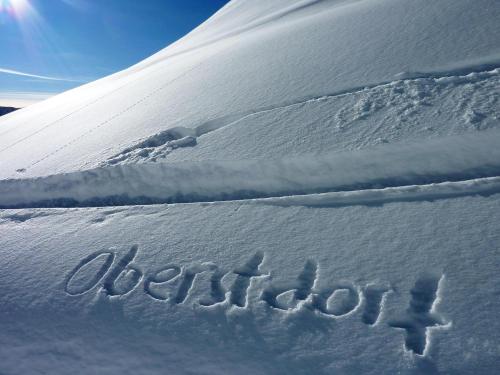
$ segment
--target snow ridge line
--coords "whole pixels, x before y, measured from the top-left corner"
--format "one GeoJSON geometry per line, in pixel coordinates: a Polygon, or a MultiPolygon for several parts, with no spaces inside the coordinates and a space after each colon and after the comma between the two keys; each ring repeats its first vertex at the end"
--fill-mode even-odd
{"type": "Polygon", "coordinates": [[[289,196],[268,198],[245,201],[249,204],[260,204],[287,207],[297,206],[314,207],[341,207],[361,205],[365,206],[399,202],[431,201],[476,195],[487,196],[500,193],[500,176],[495,177],[483,178],[452,182],[435,183],[423,185],[413,185],[401,186],[378,189],[373,189],[339,192],[331,192],[315,194],[289,196]]]}
{"type": "MultiPolygon", "coordinates": [[[[332,9],[358,2],[367,0],[343,0],[339,2],[336,0],[302,0],[302,1],[256,19],[247,24],[214,36],[204,41],[197,43],[190,47],[184,48],[172,53],[163,55],[161,51],[157,55],[153,55],[151,58],[144,61],[144,66],[150,66],[155,64],[160,61],[164,61],[176,57],[210,46],[219,42],[240,36],[261,27],[265,27],[279,20],[316,6],[329,2],[333,2],[332,9]]],[[[189,34],[184,37],[191,36],[189,34]]],[[[193,30],[194,33],[197,29],[193,30]]]]}
{"type": "MultiPolygon", "coordinates": [[[[500,185],[500,132],[496,130],[479,133],[433,139],[418,143],[406,143],[385,145],[370,149],[338,153],[323,156],[276,160],[213,161],[199,162],[128,164],[38,178],[0,181],[0,208],[63,207],[134,205],[174,203],[212,202],[234,200],[253,200],[263,198],[274,198],[273,205],[285,202],[298,203],[302,197],[288,198],[283,197],[329,193],[337,203],[371,202],[404,197],[436,197],[497,192],[500,185]]],[[[308,198],[312,203],[319,198],[308,198]]]]}

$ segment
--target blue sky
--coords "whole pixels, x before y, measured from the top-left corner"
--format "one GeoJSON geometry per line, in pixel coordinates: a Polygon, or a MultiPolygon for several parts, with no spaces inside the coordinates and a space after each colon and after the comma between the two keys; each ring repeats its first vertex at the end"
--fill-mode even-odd
{"type": "Polygon", "coordinates": [[[24,106],[44,98],[123,69],[147,57],[183,36],[210,16],[225,4],[228,0],[0,0],[0,105],[24,106]]]}

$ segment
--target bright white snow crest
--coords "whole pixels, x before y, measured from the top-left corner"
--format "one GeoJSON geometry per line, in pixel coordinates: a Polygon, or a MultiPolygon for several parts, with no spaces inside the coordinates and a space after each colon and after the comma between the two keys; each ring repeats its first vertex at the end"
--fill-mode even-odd
{"type": "Polygon", "coordinates": [[[234,0],[187,36],[134,67],[0,118],[0,374],[66,374],[70,372],[109,374],[494,374],[499,372],[500,254],[500,2],[493,0],[234,0]]]}

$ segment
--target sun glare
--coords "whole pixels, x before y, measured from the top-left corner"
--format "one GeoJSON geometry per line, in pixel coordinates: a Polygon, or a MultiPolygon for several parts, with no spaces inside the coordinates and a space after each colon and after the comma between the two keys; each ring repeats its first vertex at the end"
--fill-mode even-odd
{"type": "Polygon", "coordinates": [[[11,15],[17,18],[19,18],[23,16],[28,8],[29,5],[28,0],[0,0],[0,13],[6,13],[11,15]]]}

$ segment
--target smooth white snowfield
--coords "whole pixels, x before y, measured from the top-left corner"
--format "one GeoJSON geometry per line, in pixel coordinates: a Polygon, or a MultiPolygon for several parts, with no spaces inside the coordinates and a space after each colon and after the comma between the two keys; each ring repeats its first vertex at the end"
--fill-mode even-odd
{"type": "Polygon", "coordinates": [[[234,0],[187,36],[132,68],[0,118],[0,374],[473,374],[498,374],[500,367],[500,67],[500,2],[493,0],[234,0]]]}

